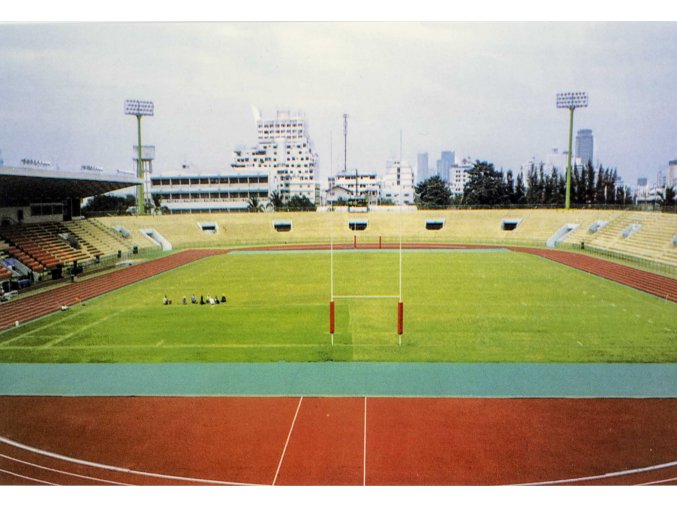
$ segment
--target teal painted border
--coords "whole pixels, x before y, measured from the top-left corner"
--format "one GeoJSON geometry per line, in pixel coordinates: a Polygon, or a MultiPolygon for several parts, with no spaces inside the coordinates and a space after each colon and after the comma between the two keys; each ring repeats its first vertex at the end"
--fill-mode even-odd
{"type": "Polygon", "coordinates": [[[564,397],[583,398],[677,398],[677,364],[567,364],[497,363],[327,363],[163,363],[141,364],[0,364],[0,395],[99,396],[350,396],[536,398],[564,397]]]}

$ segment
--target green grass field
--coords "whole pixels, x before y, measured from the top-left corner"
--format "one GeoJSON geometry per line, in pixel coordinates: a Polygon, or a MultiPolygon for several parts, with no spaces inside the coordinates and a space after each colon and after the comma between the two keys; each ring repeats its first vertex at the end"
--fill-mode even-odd
{"type": "MultiPolygon", "coordinates": [[[[396,299],[337,299],[334,346],[329,333],[330,261],[329,253],[233,253],[197,262],[17,328],[0,334],[0,362],[166,362],[359,361],[542,362],[677,362],[677,305],[536,256],[504,251],[403,251],[404,336],[398,346],[396,299]],[[181,297],[194,295],[227,295],[228,303],[218,305],[181,305],[181,297]],[[173,300],[173,305],[161,305],[165,294],[173,300]]],[[[334,254],[335,295],[397,295],[399,253],[346,251],[334,254]]]]}

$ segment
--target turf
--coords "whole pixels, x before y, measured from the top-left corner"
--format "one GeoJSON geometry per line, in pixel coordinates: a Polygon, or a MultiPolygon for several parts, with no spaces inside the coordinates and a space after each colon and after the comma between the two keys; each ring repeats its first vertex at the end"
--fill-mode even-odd
{"type": "MultiPolygon", "coordinates": [[[[0,334],[0,362],[205,362],[352,361],[549,362],[677,362],[677,305],[635,290],[538,257],[507,251],[467,252],[404,251],[403,256],[403,299],[405,303],[405,331],[399,346],[396,317],[397,299],[337,299],[334,346],[328,331],[328,304],[330,297],[330,256],[326,253],[232,254],[210,258],[169,272],[26,325],[0,334]],[[191,305],[190,295],[198,296],[228,296],[225,305],[191,305]],[[174,304],[161,305],[165,293],[174,304]],[[180,304],[185,294],[190,304],[180,304]]],[[[334,256],[334,294],[339,295],[398,295],[398,252],[336,252],[334,256]]]]}

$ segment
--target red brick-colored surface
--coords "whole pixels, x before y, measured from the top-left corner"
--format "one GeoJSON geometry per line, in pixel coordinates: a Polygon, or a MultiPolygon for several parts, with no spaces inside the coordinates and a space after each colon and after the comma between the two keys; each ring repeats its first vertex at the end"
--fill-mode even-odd
{"type": "Polygon", "coordinates": [[[204,484],[210,481],[226,484],[303,485],[483,485],[564,482],[568,484],[677,484],[677,399],[514,399],[394,398],[154,398],[108,397],[94,398],[0,397],[0,484],[111,484],[204,484]],[[83,460],[88,463],[74,463],[64,458],[83,460]],[[16,442],[32,447],[28,450],[18,447],[16,442]]]}

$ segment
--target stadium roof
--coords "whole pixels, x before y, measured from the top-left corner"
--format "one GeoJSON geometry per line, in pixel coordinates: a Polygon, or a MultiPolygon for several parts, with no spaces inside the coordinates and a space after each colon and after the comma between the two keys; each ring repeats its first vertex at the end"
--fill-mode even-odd
{"type": "Polygon", "coordinates": [[[2,166],[0,170],[0,207],[25,206],[34,203],[40,203],[61,202],[68,198],[83,198],[106,193],[141,184],[141,180],[132,174],[119,173],[113,174],[94,171],[63,171],[51,168],[45,169],[2,166]]]}

